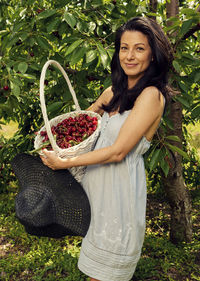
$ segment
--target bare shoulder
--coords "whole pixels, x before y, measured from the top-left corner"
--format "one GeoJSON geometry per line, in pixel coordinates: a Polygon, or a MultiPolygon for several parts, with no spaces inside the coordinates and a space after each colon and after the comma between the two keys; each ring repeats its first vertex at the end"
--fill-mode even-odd
{"type": "Polygon", "coordinates": [[[164,108],[165,102],[164,96],[162,94],[157,88],[153,86],[148,86],[150,87],[146,87],[139,96],[136,101],[135,103],[135,107],[144,105],[144,106],[148,104],[151,108],[156,110],[157,112],[162,113],[164,108]]]}
{"type": "Polygon", "coordinates": [[[105,103],[109,103],[109,102],[113,96],[112,86],[109,87],[103,91],[102,95],[101,95],[105,103]]]}
{"type": "Polygon", "coordinates": [[[137,99],[137,102],[141,100],[148,99],[156,101],[160,101],[161,99],[162,94],[161,93],[157,88],[153,86],[150,86],[145,88],[137,99]]]}

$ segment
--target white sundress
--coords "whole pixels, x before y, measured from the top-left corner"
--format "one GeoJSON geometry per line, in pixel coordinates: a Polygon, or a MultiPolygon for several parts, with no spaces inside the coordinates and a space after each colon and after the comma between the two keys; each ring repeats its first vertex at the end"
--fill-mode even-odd
{"type": "MultiPolygon", "coordinates": [[[[91,205],[91,222],[88,232],[83,240],[78,265],[79,269],[88,276],[92,277],[101,281],[129,281],[132,277],[141,254],[145,231],[146,197],[146,178],[144,165],[143,154],[150,148],[150,142],[143,136],[138,143],[126,156],[121,162],[116,163],[100,164],[88,166],[82,182],[83,187],[87,194],[91,205]]],[[[102,117],[102,127],[101,132],[94,149],[98,149],[112,145],[115,141],[122,126],[130,111],[130,110],[121,114],[117,114],[110,116],[106,111],[102,117]]]]}

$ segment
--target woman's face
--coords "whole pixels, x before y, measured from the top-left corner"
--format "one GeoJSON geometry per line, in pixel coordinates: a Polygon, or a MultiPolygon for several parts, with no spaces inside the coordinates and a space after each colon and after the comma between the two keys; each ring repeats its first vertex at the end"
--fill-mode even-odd
{"type": "Polygon", "coordinates": [[[135,31],[125,31],[122,35],[120,45],[120,49],[119,56],[120,64],[125,73],[128,77],[128,84],[129,88],[134,86],[139,79],[143,76],[144,72],[148,67],[152,59],[152,53],[151,48],[149,44],[147,36],[142,33],[143,32],[135,31]]]}

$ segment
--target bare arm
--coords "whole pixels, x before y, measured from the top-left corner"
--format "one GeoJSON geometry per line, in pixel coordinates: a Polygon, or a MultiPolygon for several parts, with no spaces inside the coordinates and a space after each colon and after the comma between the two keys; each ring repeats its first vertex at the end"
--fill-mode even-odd
{"type": "Polygon", "coordinates": [[[142,92],[122,127],[116,140],[113,145],[90,152],[82,155],[67,159],[62,159],[55,156],[55,153],[51,152],[45,151],[46,159],[42,159],[44,163],[53,169],[62,169],[69,168],[75,166],[89,165],[101,163],[120,162],[133,148],[138,142],[145,134],[148,129],[153,125],[155,121],[161,118],[163,110],[163,104],[159,98],[159,94],[157,89],[153,87],[149,87],[142,92]]]}

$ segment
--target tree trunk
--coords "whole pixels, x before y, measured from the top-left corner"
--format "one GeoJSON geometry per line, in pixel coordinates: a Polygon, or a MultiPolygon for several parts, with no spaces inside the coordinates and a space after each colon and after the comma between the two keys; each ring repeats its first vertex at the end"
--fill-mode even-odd
{"type": "MultiPolygon", "coordinates": [[[[158,5],[157,0],[150,0],[149,4],[150,6],[150,10],[152,13],[156,13],[157,11],[157,3],[158,5]]],[[[148,16],[151,18],[155,20],[156,20],[156,16],[148,16]]]]}
{"type": "Polygon", "coordinates": [[[166,1],[166,12],[167,18],[174,17],[178,16],[176,17],[178,17],[179,13],[179,0],[173,0],[169,1],[166,1]]]}
{"type": "MultiPolygon", "coordinates": [[[[192,237],[191,209],[191,205],[190,196],[187,188],[184,182],[182,171],[182,157],[177,153],[173,153],[173,158],[170,160],[173,161],[173,168],[171,168],[167,177],[162,176],[162,180],[164,187],[165,191],[167,195],[171,209],[170,235],[170,239],[173,243],[184,242],[182,241],[190,242],[192,237]]],[[[178,136],[181,140],[183,139],[182,128],[182,109],[180,103],[172,101],[170,105],[170,112],[168,117],[172,122],[175,130],[168,130],[167,135],[174,135],[178,136]]],[[[171,144],[175,145],[182,149],[182,144],[177,142],[172,142],[171,140],[171,144]]]]}
{"type": "MultiPolygon", "coordinates": [[[[167,195],[171,209],[170,240],[175,243],[186,241],[187,242],[191,241],[192,237],[191,209],[191,203],[189,193],[187,188],[184,182],[182,170],[182,158],[178,153],[174,153],[173,157],[174,163],[173,168],[171,168],[167,177],[165,178],[163,175],[162,179],[164,186],[165,191],[167,195]]],[[[168,117],[172,122],[175,130],[168,130],[167,135],[174,135],[178,136],[181,140],[183,139],[182,126],[182,108],[180,103],[172,100],[170,106],[170,112],[168,117]]],[[[178,16],[179,0],[171,0],[170,2],[166,1],[167,15],[168,18],[172,16],[178,16]]],[[[182,148],[182,144],[180,143],[171,142],[172,144],[182,148]]]]}

